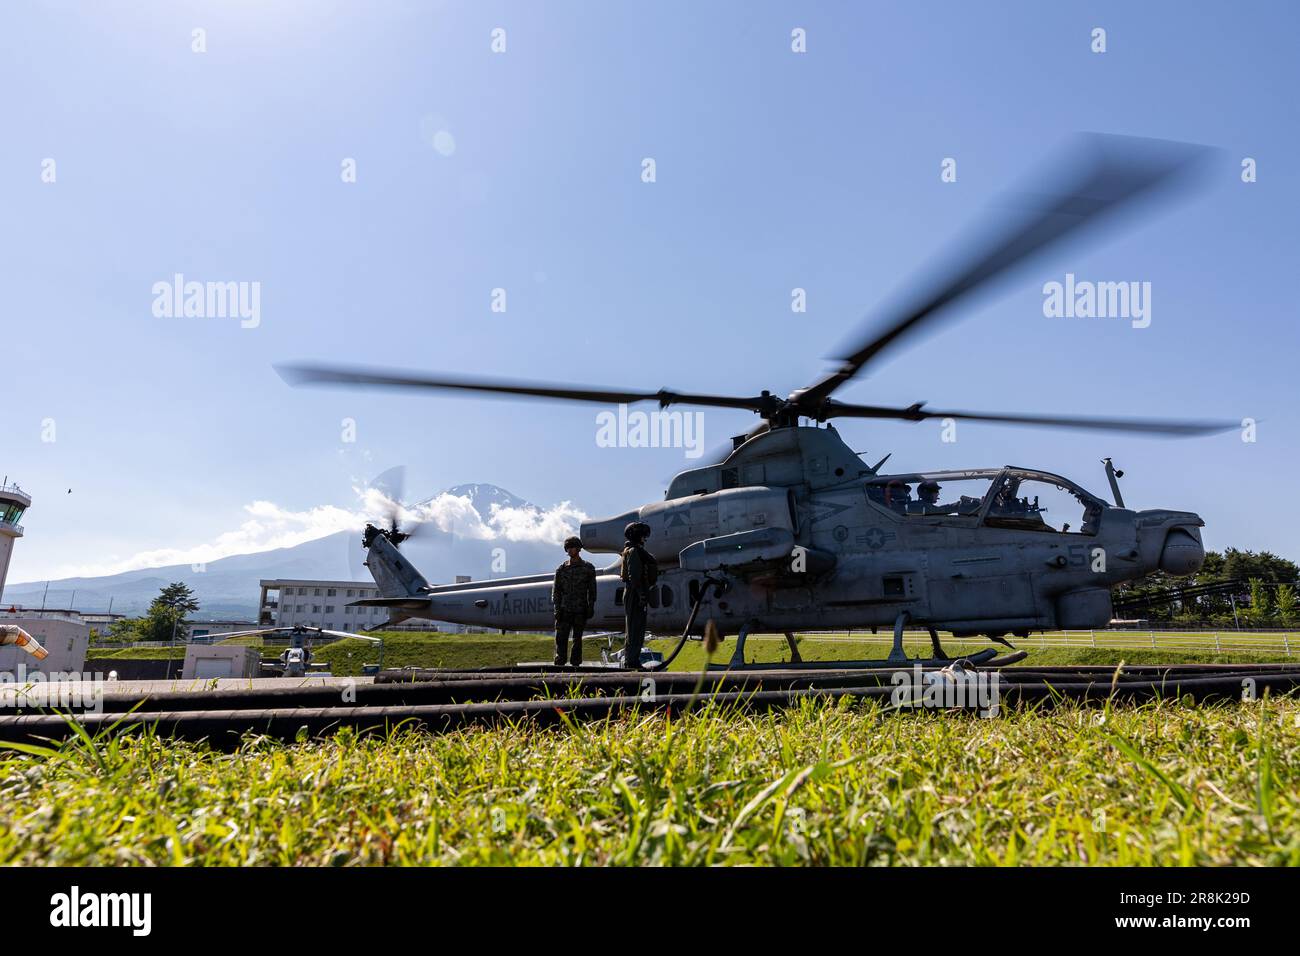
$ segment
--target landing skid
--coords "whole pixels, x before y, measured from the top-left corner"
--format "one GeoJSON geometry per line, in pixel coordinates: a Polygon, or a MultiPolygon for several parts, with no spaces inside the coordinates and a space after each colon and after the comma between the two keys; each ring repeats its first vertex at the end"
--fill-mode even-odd
{"type": "Polygon", "coordinates": [[[999,659],[997,649],[989,648],[958,658],[911,658],[893,659],[809,661],[797,662],[752,663],[731,661],[725,664],[710,662],[709,671],[733,671],[826,670],[894,670],[916,666],[924,668],[940,668],[950,665],[958,659],[975,666],[1002,666],[1022,660],[1028,655],[1022,652],[999,659]]]}
{"type": "MultiPolygon", "coordinates": [[[[708,670],[748,671],[755,670],[848,670],[895,669],[919,666],[923,668],[942,668],[953,663],[954,659],[944,652],[934,627],[928,628],[933,654],[931,658],[907,658],[903,645],[905,628],[911,617],[909,612],[901,610],[896,619],[893,631],[893,645],[890,653],[885,660],[827,661],[804,662],[800,657],[795,636],[791,631],[784,634],[792,653],[791,661],[771,664],[745,663],[745,647],[747,638],[758,622],[750,622],[742,625],[732,657],[726,665],[709,663],[708,670]]],[[[997,649],[990,648],[956,658],[970,665],[999,667],[1018,662],[1028,657],[1026,652],[1013,650],[1012,654],[999,658],[997,649]]],[[[1006,647],[1013,647],[1002,639],[1006,647]]]]}

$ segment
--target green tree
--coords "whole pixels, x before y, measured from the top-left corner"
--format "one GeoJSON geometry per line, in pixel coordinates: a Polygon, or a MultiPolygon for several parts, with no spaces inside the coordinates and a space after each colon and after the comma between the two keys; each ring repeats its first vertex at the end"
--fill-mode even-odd
{"type": "Polygon", "coordinates": [[[1227,626],[1234,623],[1233,602],[1227,594],[1203,595],[1182,605],[1171,596],[1181,588],[1232,581],[1257,581],[1260,586],[1253,589],[1261,600],[1248,610],[1238,595],[1238,606],[1243,622],[1260,623],[1276,618],[1257,618],[1256,609],[1263,606],[1266,615],[1272,585],[1300,585],[1300,565],[1271,553],[1228,548],[1221,552],[1208,551],[1203,565],[1193,576],[1176,578],[1158,570],[1136,581],[1119,584],[1113,588],[1113,597],[1118,602],[1127,599],[1169,596],[1169,601],[1155,604],[1139,613],[1150,620],[1211,623],[1227,626]]]}
{"type": "Polygon", "coordinates": [[[117,642],[132,642],[139,639],[139,631],[140,619],[121,618],[110,625],[106,640],[117,642]]]}
{"type": "Polygon", "coordinates": [[[1291,584],[1282,584],[1278,586],[1275,598],[1276,615],[1280,623],[1285,626],[1291,624],[1295,620],[1296,606],[1296,599],[1295,586],[1291,584]]]}
{"type": "Polygon", "coordinates": [[[1251,578],[1249,581],[1251,606],[1250,617],[1253,623],[1263,623],[1269,615],[1269,597],[1264,582],[1257,578],[1251,578]]]}
{"type": "MultiPolygon", "coordinates": [[[[1295,563],[1266,551],[1257,553],[1229,548],[1224,551],[1220,568],[1214,577],[1221,580],[1239,579],[1244,580],[1258,579],[1266,584],[1285,583],[1295,584],[1300,576],[1300,568],[1295,563]]],[[[1204,573],[1210,565],[1209,555],[1197,580],[1210,580],[1204,573]]]]}
{"type": "Polygon", "coordinates": [[[145,618],[139,622],[140,639],[152,641],[171,641],[174,636],[183,636],[183,622],[186,616],[198,610],[200,606],[191,589],[182,582],[174,582],[162,588],[158,597],[152,602],[145,618]]]}

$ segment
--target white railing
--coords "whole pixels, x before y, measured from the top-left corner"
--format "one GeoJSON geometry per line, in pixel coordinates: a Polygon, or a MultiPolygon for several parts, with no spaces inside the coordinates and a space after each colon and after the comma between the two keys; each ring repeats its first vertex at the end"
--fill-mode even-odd
{"type": "MultiPolygon", "coordinates": [[[[1289,656],[1300,647],[1300,633],[1284,631],[1251,632],[1247,631],[1166,631],[1154,630],[1116,631],[1103,629],[1050,632],[1008,639],[1018,648],[1078,648],[1168,650],[1193,650],[1198,651],[1280,653],[1289,656]]],[[[868,631],[799,632],[803,635],[821,640],[892,644],[892,629],[882,627],[876,635],[868,631]]],[[[928,631],[907,630],[905,637],[910,640],[928,639],[928,631]]],[[[940,632],[941,639],[954,640],[950,634],[940,632]]],[[[977,637],[959,639],[963,641],[985,640],[977,637]]],[[[775,639],[785,640],[781,635],[771,635],[775,639]]]]}

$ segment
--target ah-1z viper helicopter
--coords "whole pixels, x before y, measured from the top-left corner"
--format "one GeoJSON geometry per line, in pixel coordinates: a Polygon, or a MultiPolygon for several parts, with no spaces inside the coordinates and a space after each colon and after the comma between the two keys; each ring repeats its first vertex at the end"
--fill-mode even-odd
{"type": "MultiPolygon", "coordinates": [[[[782,398],[767,391],[749,396],[597,388],[313,365],[282,366],[278,371],[292,384],[332,384],[446,390],[607,404],[644,402],[752,410],[764,419],[715,462],[676,474],[663,499],[580,527],[587,551],[619,553],[626,524],[642,521],[652,529],[646,545],[663,569],[647,610],[650,632],[699,636],[710,619],[723,636],[739,635],[731,666],[743,666],[746,635],[784,632],[796,661],[795,631],[894,626],[890,665],[906,661],[901,638],[908,623],[929,628],[935,660],[947,660],[936,630],[997,640],[1034,631],[1104,626],[1112,617],[1110,587],[1159,570],[1182,576],[1196,571],[1204,561],[1200,516],[1183,510],[1125,508],[1113,467],[1105,460],[1113,504],[1058,475],[1026,467],[882,474],[885,459],[868,466],[843,440],[830,419],[953,419],[1181,436],[1207,434],[1236,426],[1228,422],[1165,421],[931,410],[920,403],[902,408],[841,402],[832,395],[889,347],[935,322],[953,303],[1070,239],[1183,183],[1203,164],[1207,150],[1182,144],[1093,135],[1077,142],[1064,186],[1044,192],[986,241],[907,296],[823,378],[782,398]],[[1076,521],[1062,521],[1061,501],[1078,513],[1076,521]]],[[[510,630],[546,630],[552,623],[551,574],[432,586],[397,550],[405,535],[394,522],[387,528],[366,526],[367,565],[383,597],[355,603],[388,608],[393,622],[414,617],[510,630]]],[[[622,629],[624,590],[616,562],[598,574],[598,599],[590,628],[622,629]]]]}

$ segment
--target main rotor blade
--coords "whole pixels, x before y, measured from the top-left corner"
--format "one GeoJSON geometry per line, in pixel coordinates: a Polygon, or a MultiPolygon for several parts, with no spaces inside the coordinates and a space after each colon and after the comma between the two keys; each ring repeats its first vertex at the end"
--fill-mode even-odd
{"type": "Polygon", "coordinates": [[[392,372],[368,368],[305,364],[275,365],[278,374],[290,385],[322,385],[365,386],[441,390],[459,390],[520,397],[612,404],[630,404],[643,401],[655,401],[661,406],[680,404],[733,408],[761,411],[773,401],[762,396],[738,397],[675,392],[663,388],[654,392],[621,390],[609,388],[586,388],[560,384],[446,375],[428,375],[412,372],[392,372]]]}
{"type": "Polygon", "coordinates": [[[1072,167],[1065,175],[1057,174],[1058,184],[1012,199],[1016,209],[1006,223],[997,228],[994,238],[976,237],[968,245],[973,250],[957,257],[955,266],[944,262],[930,272],[923,284],[899,295],[883,323],[873,324],[843,356],[840,367],[796,395],[800,406],[812,409],[888,347],[933,321],[939,312],[967,294],[1023,266],[1127,206],[1188,181],[1190,174],[1202,166],[1213,150],[1192,144],[1092,133],[1081,137],[1066,153],[1065,162],[1072,167]]]}
{"type": "Polygon", "coordinates": [[[1239,427],[1239,423],[1228,421],[1143,419],[990,413],[929,410],[919,404],[903,408],[850,404],[830,400],[822,409],[826,418],[843,417],[916,421],[947,418],[1009,424],[1129,432],[1168,437],[1193,437],[1223,432],[1239,427]]]}

